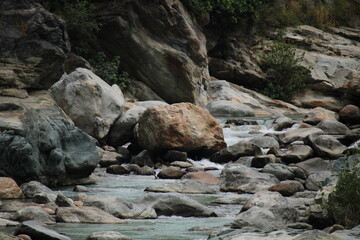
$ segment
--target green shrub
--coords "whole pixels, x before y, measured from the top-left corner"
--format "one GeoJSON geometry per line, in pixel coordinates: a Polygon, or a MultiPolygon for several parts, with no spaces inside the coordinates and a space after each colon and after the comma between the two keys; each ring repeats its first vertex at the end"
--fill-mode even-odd
{"type": "Polygon", "coordinates": [[[267,77],[267,83],[265,87],[262,92],[272,98],[284,100],[288,100],[297,92],[303,87],[304,83],[309,77],[309,71],[305,68],[299,65],[300,61],[302,60],[303,56],[297,56],[294,48],[290,45],[286,43],[278,41],[276,41],[271,45],[270,53],[264,54],[261,58],[261,64],[262,68],[266,71],[267,77]]]}
{"type": "MultiPolygon", "coordinates": [[[[347,228],[351,228],[356,226],[360,224],[360,177],[357,172],[359,171],[359,165],[352,168],[348,166],[340,173],[335,189],[335,191],[330,194],[326,206],[329,215],[335,222],[344,226],[347,228]]],[[[357,155],[357,163],[360,163],[360,155],[357,155]]]]}
{"type": "Polygon", "coordinates": [[[94,71],[96,74],[110,85],[116,84],[123,90],[127,88],[131,81],[131,79],[128,73],[123,71],[123,72],[119,71],[120,59],[119,55],[112,58],[108,58],[102,51],[95,56],[89,60],[90,63],[94,69],[94,71]]]}

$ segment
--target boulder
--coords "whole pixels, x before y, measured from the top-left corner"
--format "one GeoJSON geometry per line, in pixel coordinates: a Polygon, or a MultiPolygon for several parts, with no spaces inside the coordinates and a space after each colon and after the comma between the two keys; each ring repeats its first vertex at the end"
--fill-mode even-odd
{"type": "Polygon", "coordinates": [[[0,29],[0,40],[1,44],[0,49],[1,54],[0,61],[2,64],[0,72],[0,89],[5,88],[28,89],[47,89],[54,83],[59,80],[64,71],[63,65],[67,54],[70,50],[70,45],[65,28],[65,22],[56,16],[52,14],[39,5],[33,2],[25,2],[21,0],[5,0],[0,3],[1,14],[0,29]]]}
{"type": "MultiPolygon", "coordinates": [[[[20,224],[19,222],[6,219],[0,218],[0,227],[10,227],[19,226],[20,224]]],[[[2,239],[1,237],[0,239],[2,239]]]]}
{"type": "Polygon", "coordinates": [[[295,123],[295,121],[288,117],[283,116],[285,117],[280,117],[274,120],[273,127],[275,131],[281,131],[288,128],[292,127],[295,123]]]}
{"type": "Polygon", "coordinates": [[[57,196],[56,201],[55,199],[55,204],[60,207],[76,207],[73,200],[69,198],[67,198],[64,194],[60,193],[57,196]]]}
{"type": "Polygon", "coordinates": [[[301,128],[295,129],[279,134],[278,137],[279,142],[284,144],[288,144],[295,141],[300,140],[305,140],[305,138],[311,134],[319,133],[323,133],[324,132],[320,129],[311,127],[309,128],[301,128]]]}
{"type": "Polygon", "coordinates": [[[17,211],[14,217],[16,220],[23,222],[23,221],[34,220],[38,222],[47,224],[51,224],[55,223],[55,219],[46,212],[43,208],[35,206],[28,206],[30,207],[26,207],[17,211]]]}
{"type": "Polygon", "coordinates": [[[290,180],[295,178],[295,173],[294,168],[288,166],[283,164],[277,163],[270,163],[266,165],[262,170],[263,173],[268,173],[272,174],[277,177],[280,181],[286,180],[290,180]]]}
{"type": "Polygon", "coordinates": [[[167,193],[165,194],[159,193],[155,194],[150,194],[141,199],[136,200],[135,203],[136,203],[154,208],[157,214],[160,215],[171,216],[173,215],[187,217],[213,217],[217,216],[215,212],[209,208],[190,198],[185,195],[167,193]]]}
{"type": "Polygon", "coordinates": [[[99,156],[93,139],[75,126],[59,107],[54,102],[49,94],[44,91],[34,91],[27,99],[21,99],[6,97],[0,97],[1,106],[0,123],[0,129],[2,133],[0,137],[0,176],[9,176],[19,183],[27,182],[32,180],[36,180],[49,185],[63,184],[72,179],[78,181],[82,178],[88,177],[92,173],[99,161],[99,156]]]}
{"type": "Polygon", "coordinates": [[[194,165],[188,162],[178,161],[173,161],[175,162],[171,162],[170,165],[171,166],[173,166],[183,168],[193,168],[194,166],[194,165]]]}
{"type": "Polygon", "coordinates": [[[194,180],[205,183],[205,184],[214,185],[219,185],[220,183],[220,179],[212,174],[208,172],[202,171],[198,171],[200,172],[190,172],[185,174],[182,178],[183,179],[187,179],[194,180]]]}
{"type": "Polygon", "coordinates": [[[251,117],[255,115],[253,109],[247,105],[232,101],[223,100],[219,100],[217,101],[213,101],[206,105],[206,109],[209,111],[212,116],[219,117],[251,117]]]}
{"type": "Polygon", "coordinates": [[[41,192],[43,193],[38,193],[33,196],[33,202],[40,204],[54,203],[57,197],[58,196],[54,193],[53,193],[41,192]]]}
{"type": "Polygon", "coordinates": [[[329,240],[341,240],[344,238],[340,238],[333,235],[320,230],[310,230],[312,231],[307,231],[303,233],[297,235],[291,240],[316,240],[320,239],[329,240]]]}
{"type": "Polygon", "coordinates": [[[0,233],[0,239],[5,240],[20,240],[22,239],[17,237],[1,232],[0,233]]]}
{"type": "Polygon", "coordinates": [[[161,169],[157,176],[158,177],[162,179],[179,179],[183,177],[186,173],[185,171],[180,169],[181,168],[171,166],[169,167],[168,167],[161,169]]]}
{"type": "Polygon", "coordinates": [[[313,125],[315,125],[319,123],[324,120],[338,121],[337,120],[335,117],[335,112],[319,107],[317,107],[306,114],[304,120],[303,118],[303,122],[313,125]]]}
{"type": "Polygon", "coordinates": [[[174,150],[168,150],[164,156],[164,161],[166,162],[183,161],[185,162],[187,159],[187,154],[186,152],[182,152],[174,150]]]}
{"type": "Polygon", "coordinates": [[[280,183],[270,187],[270,188],[267,189],[270,191],[279,192],[281,195],[286,196],[291,196],[297,192],[301,192],[304,191],[304,187],[299,181],[291,180],[287,180],[280,182],[280,183]]]}
{"type": "Polygon", "coordinates": [[[164,101],[159,101],[153,100],[151,101],[140,101],[134,102],[134,105],[138,107],[142,107],[147,109],[148,108],[160,105],[165,106],[169,106],[169,104],[168,103],[164,101]]]}
{"type": "Polygon", "coordinates": [[[249,193],[255,193],[261,190],[264,190],[279,182],[277,178],[274,175],[266,173],[261,173],[253,169],[240,164],[229,164],[224,167],[221,173],[220,178],[221,183],[220,184],[220,190],[226,192],[231,191],[249,193]]]}
{"type": "Polygon", "coordinates": [[[234,204],[243,205],[247,203],[248,201],[252,196],[252,194],[230,194],[228,193],[222,197],[216,198],[216,199],[212,201],[212,203],[219,204],[234,204]]]}
{"type": "Polygon", "coordinates": [[[137,140],[142,147],[151,151],[159,151],[176,150],[188,152],[198,155],[208,155],[221,149],[226,147],[221,126],[206,110],[189,103],[180,103],[167,106],[157,106],[148,108],[140,118],[137,133],[137,140]]]}
{"type": "Polygon", "coordinates": [[[98,231],[100,232],[95,232],[89,235],[86,239],[87,240],[130,240],[132,239],[124,235],[119,232],[113,231],[98,231]]]}
{"type": "Polygon", "coordinates": [[[154,100],[159,101],[163,101],[165,100],[160,97],[151,89],[145,84],[143,82],[133,79],[131,79],[131,84],[128,85],[124,91],[124,96],[131,101],[143,101],[154,100]]]}
{"type": "Polygon", "coordinates": [[[117,224],[122,222],[123,221],[118,218],[117,218],[110,214],[104,211],[94,207],[84,207],[80,208],[76,207],[59,207],[56,212],[56,219],[58,222],[71,223],[81,223],[104,224],[117,224]]]}
{"type": "Polygon", "coordinates": [[[324,186],[326,185],[326,182],[329,177],[330,179],[331,173],[330,171],[320,171],[315,173],[310,174],[306,180],[305,185],[306,189],[314,191],[318,191],[319,190],[324,186]]]}
{"type": "Polygon", "coordinates": [[[72,240],[68,237],[63,235],[42,226],[37,222],[35,221],[24,221],[20,226],[17,230],[16,229],[15,235],[21,234],[25,234],[29,236],[34,240],[40,239],[53,240],[72,240]]]}
{"type": "Polygon", "coordinates": [[[256,168],[262,168],[266,165],[270,163],[277,163],[281,160],[278,160],[273,154],[270,154],[266,155],[259,155],[254,157],[251,161],[251,162],[250,166],[256,168]]]}
{"type": "Polygon", "coordinates": [[[131,162],[131,164],[136,164],[141,167],[147,166],[152,167],[154,167],[154,162],[155,158],[153,154],[149,151],[148,150],[144,150],[137,155],[132,157],[131,162]]]}
{"type": "Polygon", "coordinates": [[[114,164],[116,165],[112,165],[108,167],[107,166],[106,173],[120,175],[130,174],[131,170],[127,167],[122,165],[114,164]]]}
{"type": "Polygon", "coordinates": [[[0,177],[0,199],[9,199],[20,198],[24,198],[24,194],[23,194],[21,189],[16,183],[13,179],[4,177],[0,177]]]}
{"type": "Polygon", "coordinates": [[[355,124],[359,124],[360,120],[360,108],[354,105],[348,105],[339,111],[339,120],[344,123],[352,125],[355,124]]]}
{"type": "Polygon", "coordinates": [[[93,196],[77,197],[77,199],[82,201],[86,207],[87,206],[96,207],[116,217],[123,219],[153,219],[157,217],[156,213],[153,208],[149,207],[145,207],[140,205],[131,203],[127,201],[117,197],[94,195],[93,196]]]}
{"type": "Polygon", "coordinates": [[[235,228],[253,227],[257,228],[262,229],[266,228],[270,226],[274,226],[285,225],[280,220],[276,218],[275,214],[273,214],[270,210],[261,208],[262,207],[254,206],[248,210],[237,215],[236,219],[231,223],[231,227],[237,229],[235,228]]]}
{"type": "Polygon", "coordinates": [[[328,135],[322,135],[310,134],[306,139],[306,143],[311,146],[317,156],[330,159],[335,159],[339,157],[343,156],[343,152],[347,149],[347,147],[340,143],[335,137],[328,135]]]}
{"type": "Polygon", "coordinates": [[[318,158],[312,158],[302,162],[297,163],[296,166],[297,166],[304,170],[309,174],[315,173],[321,171],[331,170],[331,163],[327,160],[317,157],[318,158]]]}
{"type": "Polygon", "coordinates": [[[98,139],[104,138],[108,133],[111,126],[118,117],[123,113],[125,102],[123,95],[119,87],[115,85],[112,87],[88,69],[78,68],[75,71],[68,75],[63,76],[61,80],[54,84],[51,88],[51,92],[57,104],[65,111],[78,127],[88,134],[98,139]]]}
{"type": "Polygon", "coordinates": [[[131,75],[143,82],[159,96],[169,103],[182,102],[189,102],[201,105],[206,104],[205,81],[209,79],[206,43],[206,39],[200,28],[189,14],[180,1],[163,0],[155,2],[146,2],[139,0],[132,0],[125,2],[117,2],[111,5],[104,5],[97,19],[102,26],[98,34],[98,42],[105,52],[110,52],[114,55],[127,60],[122,62],[122,67],[131,75]]]}
{"type": "MultiPolygon", "coordinates": [[[[346,135],[351,134],[351,132],[349,128],[344,124],[340,122],[336,121],[328,120],[322,120],[318,125],[317,123],[316,127],[324,131],[323,132],[328,135],[346,135]]],[[[360,124],[360,121],[359,122],[360,124]]]]}
{"type": "Polygon", "coordinates": [[[133,107],[135,108],[131,108],[122,114],[113,124],[111,128],[107,137],[107,143],[113,146],[121,146],[125,144],[134,140],[134,136],[133,132],[135,126],[138,122],[141,116],[144,112],[147,109],[143,107],[133,107]]]}
{"type": "Polygon", "coordinates": [[[221,150],[210,157],[210,161],[218,163],[227,163],[231,161],[236,161],[239,157],[246,156],[252,156],[261,155],[262,153],[261,149],[257,146],[249,142],[242,141],[221,150]]]}
{"type": "Polygon", "coordinates": [[[54,194],[55,196],[55,192],[46,186],[36,181],[30,181],[30,182],[22,184],[21,187],[22,192],[24,193],[25,197],[29,198],[33,198],[36,194],[46,193],[47,194],[54,194]]]}
{"type": "Polygon", "coordinates": [[[313,154],[313,149],[309,146],[305,145],[301,145],[293,144],[295,145],[290,145],[283,156],[282,155],[281,160],[287,164],[293,163],[297,163],[305,160],[310,158],[313,154]]]}
{"type": "Polygon", "coordinates": [[[278,142],[275,138],[268,136],[257,136],[259,137],[254,137],[249,140],[249,142],[261,148],[266,148],[279,147],[279,143],[278,142]]]}
{"type": "Polygon", "coordinates": [[[177,182],[166,183],[162,185],[153,186],[149,186],[145,188],[145,191],[152,192],[162,192],[166,193],[169,192],[173,192],[191,194],[214,194],[217,192],[212,188],[207,185],[207,184],[197,181],[193,180],[189,180],[185,179],[187,180],[175,181],[177,182]]]}
{"type": "Polygon", "coordinates": [[[122,155],[116,152],[112,151],[107,151],[100,148],[97,149],[102,152],[101,153],[100,155],[101,155],[99,163],[101,167],[108,167],[112,165],[121,163],[120,159],[123,157],[122,155]]]}

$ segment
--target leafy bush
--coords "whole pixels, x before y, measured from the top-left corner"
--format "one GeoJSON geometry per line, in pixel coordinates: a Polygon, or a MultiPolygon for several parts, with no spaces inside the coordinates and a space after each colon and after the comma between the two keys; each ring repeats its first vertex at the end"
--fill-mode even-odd
{"type": "Polygon", "coordinates": [[[127,88],[131,81],[131,78],[130,78],[128,73],[123,71],[124,72],[120,72],[119,69],[120,61],[120,57],[116,56],[112,58],[108,58],[103,52],[100,52],[94,57],[89,60],[90,63],[94,69],[94,71],[96,74],[110,85],[116,84],[123,90],[127,88]]]}
{"type": "Polygon", "coordinates": [[[308,70],[298,64],[302,60],[303,56],[297,56],[294,48],[290,45],[286,43],[278,41],[275,41],[272,45],[269,53],[265,54],[261,57],[261,64],[262,68],[266,71],[268,81],[265,88],[261,91],[266,95],[272,98],[284,100],[289,100],[295,93],[299,91],[304,84],[305,80],[309,78],[309,74],[308,70]]]}
{"type": "MultiPolygon", "coordinates": [[[[356,226],[360,224],[360,177],[357,172],[359,171],[359,165],[351,168],[347,165],[344,171],[340,173],[335,189],[335,191],[330,194],[328,200],[326,207],[330,217],[332,217],[335,222],[341,224],[347,228],[351,228],[356,226]]],[[[357,165],[360,161],[360,155],[354,155],[351,157],[357,156],[357,165]]]]}

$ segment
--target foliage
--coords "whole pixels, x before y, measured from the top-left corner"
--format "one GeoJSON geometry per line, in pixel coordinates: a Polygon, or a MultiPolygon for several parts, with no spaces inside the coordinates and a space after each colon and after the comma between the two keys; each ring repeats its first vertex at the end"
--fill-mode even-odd
{"type": "MultiPolygon", "coordinates": [[[[328,200],[326,207],[330,217],[334,219],[336,223],[338,223],[348,228],[354,227],[360,224],[360,177],[358,174],[359,169],[359,165],[351,168],[347,165],[344,171],[340,173],[335,189],[335,191],[330,194],[328,200]]],[[[358,156],[357,163],[359,163],[360,159],[359,154],[358,156]]]]}
{"type": "Polygon", "coordinates": [[[253,20],[256,18],[257,12],[262,3],[262,0],[202,0],[181,0],[197,17],[202,17],[209,12],[212,24],[222,28],[231,28],[233,25],[238,23],[242,20],[253,20]]]}
{"type": "Polygon", "coordinates": [[[272,98],[284,100],[288,100],[292,97],[294,93],[298,92],[304,84],[305,80],[309,78],[309,74],[308,70],[301,66],[299,64],[303,57],[304,56],[296,56],[296,52],[294,48],[290,45],[286,43],[278,41],[275,41],[272,45],[269,53],[261,57],[261,64],[263,69],[266,70],[268,81],[263,93],[268,96],[272,98]]]}
{"type": "Polygon", "coordinates": [[[120,72],[119,69],[120,61],[120,57],[116,56],[112,58],[108,58],[103,52],[100,52],[94,57],[89,61],[92,66],[93,67],[96,74],[110,85],[116,84],[122,89],[126,89],[128,86],[131,80],[128,73],[123,71],[124,72],[120,72]]]}

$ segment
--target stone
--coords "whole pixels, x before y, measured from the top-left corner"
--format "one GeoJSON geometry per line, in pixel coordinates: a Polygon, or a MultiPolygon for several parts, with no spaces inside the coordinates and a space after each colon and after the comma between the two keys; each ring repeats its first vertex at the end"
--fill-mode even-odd
{"type": "Polygon", "coordinates": [[[313,173],[308,176],[305,183],[306,189],[315,191],[319,190],[324,186],[326,185],[326,180],[331,177],[331,172],[329,171],[318,171],[320,172],[313,173]]]}
{"type": "Polygon", "coordinates": [[[46,10],[41,6],[33,2],[24,2],[21,0],[8,0],[2,1],[0,7],[2,17],[0,23],[0,40],[1,44],[0,51],[1,52],[0,61],[3,63],[0,72],[0,88],[33,89],[41,89],[46,90],[54,83],[59,80],[64,71],[63,64],[70,49],[70,45],[65,28],[65,22],[46,10]]]}
{"type": "Polygon", "coordinates": [[[112,87],[88,69],[79,68],[68,75],[63,76],[61,80],[54,84],[51,88],[51,92],[56,102],[73,121],[77,127],[78,127],[88,134],[98,139],[104,138],[108,133],[111,126],[118,117],[123,113],[125,102],[123,95],[119,87],[112,87]]]}
{"type": "Polygon", "coordinates": [[[131,164],[136,164],[141,167],[147,166],[152,167],[154,167],[154,161],[155,159],[154,154],[147,150],[143,150],[137,155],[132,157],[131,162],[131,164]]]}
{"type": "Polygon", "coordinates": [[[35,220],[38,222],[42,223],[51,224],[55,223],[55,219],[46,212],[43,208],[35,206],[28,206],[30,207],[26,207],[17,211],[14,217],[14,219],[15,219],[22,222],[25,221],[31,220],[35,220]]]}
{"type": "Polygon", "coordinates": [[[138,204],[131,203],[127,201],[117,197],[105,196],[95,195],[91,195],[93,196],[77,197],[77,199],[83,201],[84,205],[87,206],[96,207],[116,217],[123,219],[153,219],[157,217],[156,213],[154,209],[148,206],[142,206],[138,204]]]}
{"type": "Polygon", "coordinates": [[[40,204],[54,203],[57,197],[58,196],[54,193],[40,192],[42,193],[38,193],[34,195],[33,196],[33,202],[40,204]]]}
{"type": "Polygon", "coordinates": [[[119,232],[113,231],[98,231],[100,232],[95,232],[89,235],[86,239],[87,240],[130,240],[132,239],[124,235],[119,232]]]}
{"type": "Polygon", "coordinates": [[[287,164],[301,162],[312,157],[314,152],[312,148],[310,146],[304,145],[290,145],[283,156],[281,158],[282,161],[287,164]]]}
{"type": "Polygon", "coordinates": [[[205,89],[205,84],[209,78],[206,39],[200,28],[191,17],[180,1],[144,2],[140,0],[131,0],[125,4],[119,2],[110,6],[105,6],[98,18],[101,25],[97,41],[105,52],[110,52],[114,55],[127,60],[122,63],[123,67],[130,75],[144,83],[160,97],[169,103],[182,102],[190,102],[199,105],[205,105],[207,96],[205,89]]]}
{"type": "Polygon", "coordinates": [[[168,150],[164,156],[164,161],[166,162],[183,161],[185,162],[187,159],[187,154],[186,152],[182,152],[174,150],[168,150]]]}
{"type": "Polygon", "coordinates": [[[138,107],[142,107],[147,109],[148,108],[161,105],[164,106],[169,106],[169,104],[167,102],[163,101],[158,101],[152,100],[154,101],[140,101],[134,102],[134,105],[138,107]]]}
{"type": "Polygon", "coordinates": [[[75,192],[89,192],[90,191],[88,187],[80,185],[76,185],[73,190],[75,192]]]}
{"type": "Polygon", "coordinates": [[[219,204],[234,204],[243,205],[247,203],[248,201],[252,196],[252,194],[231,194],[227,193],[225,196],[221,197],[218,198],[212,201],[212,203],[219,204]]]}
{"type": "Polygon", "coordinates": [[[145,111],[147,109],[143,107],[133,107],[135,108],[131,108],[122,114],[113,124],[111,128],[107,137],[107,143],[113,146],[121,146],[125,144],[134,140],[134,133],[133,135],[135,125],[137,124],[140,118],[145,111]]]}
{"type": "Polygon", "coordinates": [[[220,183],[220,179],[212,174],[208,172],[202,171],[198,171],[200,172],[189,172],[182,176],[182,179],[187,179],[194,180],[205,183],[205,184],[214,185],[219,185],[220,183]]]}
{"type": "Polygon", "coordinates": [[[134,201],[136,203],[154,208],[158,215],[173,216],[173,215],[177,216],[190,217],[213,217],[217,216],[215,212],[209,208],[202,204],[190,198],[185,195],[170,193],[158,193],[156,194],[149,194],[142,198],[134,201]]]}
{"type": "Polygon", "coordinates": [[[14,235],[25,234],[29,236],[34,240],[38,239],[55,240],[72,240],[68,237],[63,235],[42,226],[37,222],[35,221],[24,221],[16,231],[14,235]]]}
{"type": "Polygon", "coordinates": [[[339,118],[340,122],[347,124],[353,125],[355,124],[359,124],[360,120],[360,108],[354,105],[348,105],[339,111],[339,118]]]}
{"type": "Polygon", "coordinates": [[[48,92],[44,91],[33,91],[27,99],[22,99],[7,97],[0,97],[1,106],[0,123],[0,129],[2,133],[0,136],[0,157],[2,161],[0,163],[0,175],[10,177],[20,184],[34,180],[50,185],[64,184],[72,179],[78,182],[81,178],[86,178],[93,172],[99,161],[99,157],[94,140],[88,135],[75,126],[65,113],[56,105],[48,92]],[[18,110],[12,110],[7,103],[11,103],[18,110]]]}
{"type": "Polygon", "coordinates": [[[22,191],[27,198],[32,198],[37,194],[46,193],[51,194],[55,194],[55,192],[46,186],[39,182],[35,181],[30,181],[30,182],[22,184],[21,187],[22,191]]]}
{"type": "Polygon", "coordinates": [[[186,179],[184,180],[178,181],[155,186],[150,186],[146,187],[144,191],[153,192],[159,192],[168,193],[173,192],[189,194],[214,194],[217,192],[212,188],[207,185],[207,184],[194,180],[190,180],[186,179]]]}
{"type": "Polygon", "coordinates": [[[266,165],[270,163],[275,163],[279,162],[275,156],[271,154],[267,154],[269,155],[259,155],[254,157],[251,161],[251,162],[250,166],[256,168],[262,168],[266,165]]]}
{"type": "Polygon", "coordinates": [[[306,139],[306,144],[310,145],[314,151],[317,156],[322,157],[328,159],[335,159],[339,157],[343,156],[343,152],[347,149],[347,147],[340,143],[335,137],[328,135],[322,135],[310,134],[306,139]]]}
{"type": "Polygon", "coordinates": [[[0,239],[5,240],[22,240],[18,237],[17,237],[1,232],[0,233],[0,239]]]}
{"type": "Polygon", "coordinates": [[[250,117],[255,116],[253,109],[247,105],[232,101],[223,100],[219,100],[217,101],[213,101],[206,105],[206,109],[210,112],[210,114],[216,117],[250,117]]]}
{"type": "Polygon", "coordinates": [[[102,152],[99,163],[101,167],[108,167],[112,165],[122,163],[118,160],[122,158],[122,155],[116,152],[110,151],[102,150],[102,152]]]}
{"type": "MultiPolygon", "coordinates": [[[[243,229],[237,230],[233,230],[231,231],[225,230],[217,234],[216,233],[216,232],[212,234],[209,238],[209,240],[230,240],[234,239],[239,240],[292,240],[293,236],[291,236],[288,232],[283,230],[279,230],[275,228],[274,231],[258,232],[246,232],[245,233],[243,229]]],[[[256,217],[256,214],[254,210],[254,220],[258,219],[262,219],[262,217],[260,216],[256,217]]],[[[261,208],[258,213],[261,214],[261,208]]],[[[264,224],[267,220],[264,219],[264,224]]],[[[259,229],[263,229],[262,227],[259,229]]]]}
{"type": "Polygon", "coordinates": [[[60,207],[76,207],[73,200],[69,198],[67,198],[64,194],[60,193],[57,196],[56,201],[55,199],[55,204],[59,206],[60,207]]]}
{"type": "Polygon", "coordinates": [[[288,117],[283,116],[285,117],[280,117],[274,120],[273,127],[275,131],[281,131],[288,128],[292,127],[295,123],[295,121],[288,117]]]}
{"type": "Polygon", "coordinates": [[[252,156],[261,155],[262,153],[261,149],[257,146],[249,142],[242,141],[235,144],[221,150],[210,157],[210,161],[218,163],[228,163],[228,162],[237,160],[239,157],[246,156],[252,156]]]}
{"type": "Polygon", "coordinates": [[[179,179],[187,173],[185,171],[181,170],[177,167],[169,166],[171,167],[168,167],[161,169],[157,176],[158,177],[162,179],[179,179]]]}
{"type": "Polygon", "coordinates": [[[24,196],[21,189],[16,183],[13,179],[4,177],[0,177],[0,199],[9,199],[20,198],[24,198],[24,196]]]}
{"type": "Polygon", "coordinates": [[[351,132],[349,128],[344,124],[340,122],[336,121],[328,120],[322,120],[321,122],[316,125],[316,127],[322,130],[323,130],[324,133],[328,135],[346,135],[351,134],[351,132]]]}
{"type": "Polygon", "coordinates": [[[151,89],[145,84],[143,82],[133,79],[132,79],[130,84],[124,90],[124,94],[125,98],[129,100],[134,102],[137,101],[163,101],[165,100],[160,97],[151,89]]]}
{"type": "Polygon", "coordinates": [[[299,192],[304,191],[304,187],[300,182],[293,180],[287,180],[280,182],[280,183],[270,187],[270,188],[267,189],[270,191],[279,192],[281,195],[286,196],[291,196],[297,192],[299,192]]]}
{"type": "Polygon", "coordinates": [[[176,150],[196,154],[194,155],[205,156],[211,154],[226,147],[221,126],[206,110],[189,103],[180,103],[167,106],[157,106],[147,109],[141,117],[139,123],[137,134],[137,140],[142,147],[148,150],[157,152],[158,151],[176,150]]]}
{"type": "Polygon", "coordinates": [[[304,123],[307,123],[312,125],[316,125],[322,121],[325,120],[337,121],[337,119],[335,117],[335,112],[319,107],[317,107],[306,114],[304,119],[303,120],[304,123]]]}
{"type": "Polygon", "coordinates": [[[188,162],[176,161],[173,162],[172,163],[171,161],[170,166],[173,166],[183,168],[190,168],[194,167],[194,165],[188,162]]]}
{"type": "Polygon", "coordinates": [[[129,164],[131,165],[128,165],[129,170],[135,174],[138,175],[149,175],[156,176],[156,170],[155,172],[154,168],[148,166],[140,167],[139,166],[134,164],[129,164]]]}
{"type": "Polygon", "coordinates": [[[278,137],[279,142],[285,144],[289,144],[292,142],[300,140],[302,141],[306,139],[305,138],[311,134],[317,134],[322,133],[324,132],[320,129],[311,127],[309,128],[301,128],[290,130],[286,132],[279,134],[278,137]]]}
{"type": "Polygon", "coordinates": [[[18,222],[6,219],[4,219],[0,218],[0,227],[11,227],[18,226],[21,224],[18,222]]]}
{"type": "Polygon", "coordinates": [[[233,223],[231,225],[232,228],[254,227],[257,228],[262,229],[266,228],[270,226],[275,226],[280,225],[279,221],[276,217],[270,210],[261,208],[262,207],[254,206],[248,210],[237,215],[237,217],[233,223]]]}
{"type": "Polygon", "coordinates": [[[299,168],[303,169],[309,174],[315,173],[321,171],[331,170],[331,165],[329,161],[318,157],[316,158],[312,158],[302,162],[296,164],[296,166],[301,167],[299,168]]]}
{"type": "Polygon", "coordinates": [[[291,180],[295,178],[295,172],[293,168],[283,164],[277,163],[270,163],[266,165],[265,166],[262,170],[263,173],[268,173],[272,174],[277,177],[280,181],[287,180],[291,180]]]}
{"type": "Polygon", "coordinates": [[[103,224],[115,224],[122,223],[122,220],[121,220],[106,212],[95,207],[86,207],[88,206],[80,208],[76,207],[59,207],[56,212],[56,219],[58,222],[71,223],[82,223],[103,224]]]}
{"type": "Polygon", "coordinates": [[[221,173],[220,178],[221,183],[220,184],[220,190],[225,192],[232,191],[246,193],[255,193],[261,190],[264,190],[275,184],[280,183],[274,175],[266,173],[261,173],[253,169],[240,164],[229,164],[224,167],[221,173]]]}
{"type": "Polygon", "coordinates": [[[0,95],[4,96],[20,98],[24,99],[28,97],[29,96],[27,90],[23,89],[5,88],[7,89],[0,89],[0,95]]]}
{"type": "Polygon", "coordinates": [[[266,148],[279,147],[279,143],[278,142],[275,138],[268,136],[260,136],[258,137],[254,137],[249,140],[249,142],[261,148],[266,148]]]}
{"type": "Polygon", "coordinates": [[[329,240],[342,240],[342,238],[340,238],[322,231],[320,230],[310,230],[295,236],[292,240],[316,240],[320,239],[329,240]]]}
{"type": "Polygon", "coordinates": [[[130,174],[131,170],[129,168],[122,165],[114,164],[116,165],[112,165],[108,167],[107,166],[106,173],[120,175],[130,174]]]}

